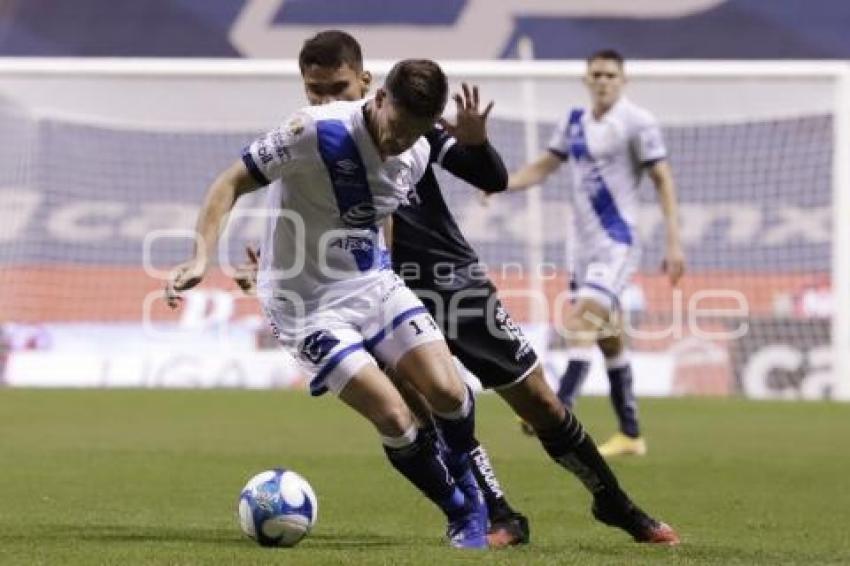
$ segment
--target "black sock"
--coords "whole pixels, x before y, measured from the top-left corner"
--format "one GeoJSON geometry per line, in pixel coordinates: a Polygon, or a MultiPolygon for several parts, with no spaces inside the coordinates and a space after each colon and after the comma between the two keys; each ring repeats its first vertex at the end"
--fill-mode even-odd
{"type": "Polygon", "coordinates": [[[562,403],[569,408],[574,407],[576,398],[579,392],[581,387],[587,376],[590,368],[590,361],[582,359],[570,359],[567,367],[561,379],[557,394],[562,403]]]}
{"type": "Polygon", "coordinates": [[[636,438],[640,436],[640,432],[637,414],[637,402],[633,390],[633,380],[630,363],[621,366],[608,368],[608,375],[610,383],[610,398],[619,422],[620,431],[629,437],[636,438]]]}
{"type": "Polygon", "coordinates": [[[573,414],[567,410],[565,419],[561,425],[552,429],[538,432],[538,437],[546,451],[554,461],[574,474],[597,499],[618,499],[625,496],[614,474],[600,454],[593,440],[573,414]]]}
{"type": "Polygon", "coordinates": [[[473,474],[484,497],[490,519],[495,520],[513,515],[514,511],[508,503],[487,453],[483,446],[478,444],[470,453],[473,474]]]}
{"type": "Polygon", "coordinates": [[[426,439],[427,439],[433,443],[439,448],[439,443],[442,442],[439,437],[437,429],[433,421],[429,421],[424,424],[420,424],[418,428],[418,435],[426,439]]]}
{"type": "Polygon", "coordinates": [[[468,512],[469,505],[460,489],[457,487],[441,459],[434,443],[427,438],[418,435],[414,443],[400,448],[394,448],[384,445],[385,452],[391,464],[415,486],[441,509],[451,521],[468,512]]]}

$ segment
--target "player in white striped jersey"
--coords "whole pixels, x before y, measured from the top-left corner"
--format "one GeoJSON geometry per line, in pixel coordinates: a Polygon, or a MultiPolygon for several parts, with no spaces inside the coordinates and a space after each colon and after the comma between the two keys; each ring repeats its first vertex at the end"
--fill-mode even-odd
{"type": "Polygon", "coordinates": [[[381,436],[387,456],[393,466],[442,509],[449,521],[448,536],[453,547],[486,548],[487,511],[473,475],[469,454],[474,444],[474,400],[457,372],[444,339],[422,303],[392,271],[383,241],[381,224],[408,196],[427,166],[431,147],[423,137],[441,115],[447,99],[447,80],[439,66],[428,60],[406,60],[395,65],[373,99],[306,107],[278,127],[248,146],[239,160],[217,178],[209,190],[196,227],[198,236],[194,257],[174,270],[166,291],[170,304],[176,305],[181,291],[195,286],[203,277],[216,248],[221,225],[238,197],[280,179],[282,186],[269,192],[267,209],[270,217],[260,267],[258,293],[274,333],[311,376],[310,389],[317,396],[329,390],[373,423],[381,436]],[[376,360],[418,389],[432,409],[447,446],[445,463],[432,441],[419,435],[409,408],[376,360]],[[446,471],[447,463],[461,479],[457,485],[446,471]]]}
{"type": "Polygon", "coordinates": [[[509,190],[525,189],[539,184],[568,160],[571,164],[572,180],[573,234],[571,266],[571,284],[576,291],[576,304],[566,322],[572,347],[570,361],[559,388],[559,397],[570,408],[588,372],[593,349],[598,346],[605,357],[611,388],[611,400],[619,420],[620,432],[599,448],[602,455],[645,454],[647,445],[640,433],[631,368],[618,315],[618,300],[638,266],[640,251],[636,228],[638,208],[637,188],[645,171],[657,189],[667,234],[664,266],[672,285],[676,285],[684,272],[684,256],[679,236],[677,196],[663,136],[655,118],[647,111],[628,100],[622,93],[625,82],[623,57],[614,50],[602,50],[588,58],[585,81],[592,100],[592,109],[573,108],[562,120],[552,135],[547,152],[509,177],[509,190]]]}

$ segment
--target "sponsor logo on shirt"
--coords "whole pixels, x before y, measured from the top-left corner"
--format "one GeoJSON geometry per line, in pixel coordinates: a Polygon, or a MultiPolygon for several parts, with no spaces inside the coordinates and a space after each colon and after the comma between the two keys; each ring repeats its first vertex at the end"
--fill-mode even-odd
{"type": "Polygon", "coordinates": [[[351,207],[340,216],[345,224],[351,227],[362,227],[374,225],[377,212],[376,207],[370,202],[364,202],[351,207]]]}
{"type": "Polygon", "coordinates": [[[356,236],[345,236],[347,237],[333,239],[329,244],[329,248],[337,248],[351,253],[359,271],[364,272],[369,270],[374,266],[376,257],[376,246],[374,241],[370,237],[356,236]]]}
{"type": "Polygon", "coordinates": [[[291,139],[286,136],[283,132],[278,129],[272,133],[272,142],[275,153],[279,159],[283,162],[289,161],[292,158],[290,152],[287,146],[291,143],[291,139]]]}
{"type": "Polygon", "coordinates": [[[343,175],[351,175],[355,173],[358,169],[358,165],[351,159],[343,159],[335,163],[335,165],[338,174],[343,175]]]}
{"type": "Polygon", "coordinates": [[[260,142],[257,149],[257,152],[261,162],[263,165],[267,164],[273,160],[274,158],[272,149],[264,142],[260,142]]]}

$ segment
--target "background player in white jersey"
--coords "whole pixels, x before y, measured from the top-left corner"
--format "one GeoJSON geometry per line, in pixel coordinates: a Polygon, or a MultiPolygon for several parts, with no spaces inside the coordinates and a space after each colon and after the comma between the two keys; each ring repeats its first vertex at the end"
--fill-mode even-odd
{"type": "Polygon", "coordinates": [[[429,60],[406,60],[395,65],[373,99],[307,107],[246,148],[242,157],[212,183],[199,216],[194,257],[174,270],[166,291],[170,304],[177,305],[180,293],[201,281],[215,252],[220,229],[237,198],[279,179],[283,182],[268,193],[269,218],[258,280],[258,294],[274,333],[311,375],[310,390],[316,396],[329,390],[373,423],[378,431],[391,464],[443,510],[449,521],[448,534],[453,547],[486,548],[487,513],[468,461],[475,434],[473,400],[457,372],[443,337],[419,300],[391,270],[380,224],[406,199],[424,171],[431,150],[423,136],[442,114],[447,98],[447,81],[440,67],[429,60]],[[431,440],[418,434],[411,412],[376,360],[390,367],[424,396],[439,422],[453,468],[465,467],[464,480],[456,485],[431,440]]]}
{"type": "Polygon", "coordinates": [[[666,248],[663,266],[672,285],[676,285],[684,272],[684,257],[679,234],[677,197],[671,169],[666,159],[667,152],[659,126],[652,115],[626,98],[622,93],[625,83],[623,56],[613,50],[602,50],[588,57],[585,80],[593,105],[589,111],[579,108],[571,109],[553,133],[547,153],[510,175],[509,190],[525,189],[540,184],[565,161],[570,161],[573,180],[571,198],[574,214],[574,256],[571,260],[571,285],[577,292],[577,301],[566,322],[572,347],[570,361],[560,383],[558,396],[570,408],[588,372],[594,347],[598,346],[605,357],[613,406],[619,421],[620,432],[599,448],[603,455],[646,454],[646,444],[640,433],[631,367],[619,318],[618,299],[638,266],[640,251],[635,228],[638,210],[637,190],[643,173],[647,173],[657,189],[666,228],[666,248]]]}

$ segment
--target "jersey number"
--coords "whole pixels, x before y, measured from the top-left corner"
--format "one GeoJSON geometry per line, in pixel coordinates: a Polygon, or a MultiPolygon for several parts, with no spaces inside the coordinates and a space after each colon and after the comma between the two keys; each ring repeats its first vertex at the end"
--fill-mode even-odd
{"type": "MultiPolygon", "coordinates": [[[[416,320],[410,320],[409,323],[414,330],[417,336],[422,334],[424,332],[421,327],[417,324],[416,320]]],[[[436,324],[434,320],[430,317],[428,317],[428,322],[430,327],[434,330],[438,329],[436,324]]]]}

